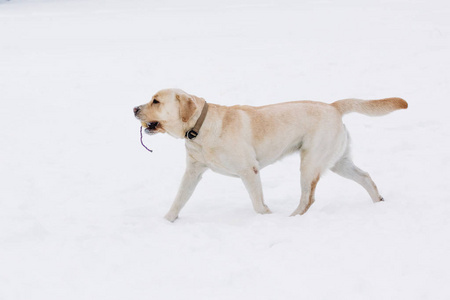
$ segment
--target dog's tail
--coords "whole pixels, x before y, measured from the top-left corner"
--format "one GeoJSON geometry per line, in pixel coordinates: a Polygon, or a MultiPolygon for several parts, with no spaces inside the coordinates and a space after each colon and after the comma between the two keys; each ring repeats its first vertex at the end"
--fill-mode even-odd
{"type": "Polygon", "coordinates": [[[355,112],[370,116],[381,116],[389,113],[393,111],[401,109],[405,109],[408,107],[408,103],[404,100],[400,98],[387,98],[379,100],[370,100],[348,99],[340,100],[335,102],[331,104],[333,106],[343,115],[348,113],[355,112]]]}

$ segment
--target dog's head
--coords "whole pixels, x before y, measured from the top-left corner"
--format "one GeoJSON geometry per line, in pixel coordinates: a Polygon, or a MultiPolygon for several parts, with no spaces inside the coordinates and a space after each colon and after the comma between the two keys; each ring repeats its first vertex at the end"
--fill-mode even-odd
{"type": "Polygon", "coordinates": [[[142,126],[144,127],[147,134],[165,133],[166,132],[173,136],[180,138],[183,138],[187,130],[192,127],[192,120],[194,116],[200,113],[199,109],[202,99],[192,95],[190,95],[183,91],[178,89],[166,89],[158,92],[152,97],[149,103],[138,106],[133,109],[136,118],[141,121],[142,126]]]}

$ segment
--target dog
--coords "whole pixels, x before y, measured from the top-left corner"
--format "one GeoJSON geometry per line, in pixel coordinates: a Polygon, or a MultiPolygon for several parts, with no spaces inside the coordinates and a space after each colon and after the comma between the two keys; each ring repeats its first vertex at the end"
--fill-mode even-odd
{"type": "Polygon", "coordinates": [[[400,109],[405,109],[409,106],[406,101],[400,98],[389,98],[378,100],[343,99],[330,104],[320,102],[308,101],[287,102],[257,107],[237,105],[229,107],[208,103],[204,99],[187,93],[179,89],[165,89],[156,93],[149,103],[133,108],[135,117],[140,121],[147,134],[166,133],[176,138],[185,139],[187,159],[186,168],[180,187],[173,203],[165,218],[173,223],[178,217],[180,212],[194,191],[204,172],[209,169],[221,174],[241,178],[249,194],[254,209],[257,213],[266,214],[271,212],[264,201],[260,173],[261,169],[294,152],[301,152],[301,194],[300,203],[290,216],[303,215],[315,201],[315,189],[321,175],[328,169],[359,184],[367,190],[373,202],[384,201],[369,174],[355,166],[350,155],[349,135],[341,119],[344,114],[355,112],[370,116],[381,116],[400,109]]]}

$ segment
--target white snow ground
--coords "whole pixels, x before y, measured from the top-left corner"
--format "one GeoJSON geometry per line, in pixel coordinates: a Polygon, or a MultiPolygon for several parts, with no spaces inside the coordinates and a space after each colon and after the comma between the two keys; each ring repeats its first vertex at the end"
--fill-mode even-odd
{"type": "Polygon", "coordinates": [[[448,181],[450,165],[448,104],[450,92],[450,7],[447,1],[322,1],[226,0],[216,4],[212,1],[66,0],[0,0],[0,299],[356,299],[450,299],[450,209],[448,181]],[[256,105],[302,99],[330,102],[347,97],[373,99],[399,95],[409,101],[410,109],[375,119],[354,114],[344,117],[353,139],[355,162],[371,174],[387,202],[373,205],[363,188],[330,172],[319,182],[316,203],[304,217],[287,217],[299,203],[299,156],[293,155],[262,171],[266,202],[274,214],[256,215],[241,181],[208,172],[174,225],[162,219],[174,198],[184,167],[184,142],[164,135],[145,138],[145,143],[155,151],[152,155],[139,145],[139,124],[132,115],[132,107],[148,101],[153,93],[165,87],[178,87],[216,103],[256,105]]]}

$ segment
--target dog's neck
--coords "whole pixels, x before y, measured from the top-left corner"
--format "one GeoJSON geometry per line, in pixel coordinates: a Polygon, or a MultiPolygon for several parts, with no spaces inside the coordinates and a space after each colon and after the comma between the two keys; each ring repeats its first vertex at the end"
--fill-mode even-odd
{"type": "Polygon", "coordinates": [[[198,117],[196,122],[192,128],[186,131],[185,136],[186,139],[192,140],[196,138],[200,132],[200,130],[206,117],[206,115],[208,111],[208,103],[205,101],[199,117],[198,117]]]}

